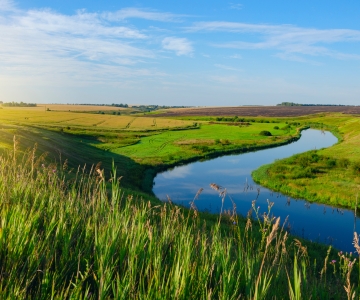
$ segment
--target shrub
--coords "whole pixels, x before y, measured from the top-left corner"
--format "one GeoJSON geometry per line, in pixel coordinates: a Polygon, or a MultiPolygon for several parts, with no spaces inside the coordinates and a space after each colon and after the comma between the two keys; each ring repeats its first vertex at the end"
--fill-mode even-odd
{"type": "Polygon", "coordinates": [[[278,126],[274,126],[274,129],[277,130],[280,128],[278,126]]]}
{"type": "Polygon", "coordinates": [[[336,166],[336,161],[334,159],[331,159],[327,160],[326,164],[328,167],[332,167],[336,166]]]}
{"type": "Polygon", "coordinates": [[[265,131],[261,131],[259,134],[263,136],[272,136],[271,132],[264,130],[265,131]]]}

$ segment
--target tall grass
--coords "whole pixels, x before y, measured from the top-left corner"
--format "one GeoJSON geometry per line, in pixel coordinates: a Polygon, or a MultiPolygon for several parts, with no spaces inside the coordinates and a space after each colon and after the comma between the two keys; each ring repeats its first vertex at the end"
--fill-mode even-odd
{"type": "MultiPolygon", "coordinates": [[[[14,150],[0,157],[0,299],[219,299],[287,299],[348,299],[359,294],[356,282],[360,264],[348,255],[339,254],[339,263],[325,261],[321,273],[308,255],[305,247],[298,241],[291,241],[279,220],[270,216],[271,204],[269,202],[269,213],[256,219],[248,218],[244,228],[234,212],[224,212],[209,230],[193,206],[190,212],[169,203],[154,206],[149,202],[129,196],[125,197],[114,167],[112,177],[107,179],[100,168],[94,167],[88,175],[80,168],[72,180],[67,180],[67,166],[47,165],[43,157],[35,157],[35,150],[20,154],[14,142],[14,150]]],[[[219,192],[223,198],[227,195],[220,187],[219,192]]],[[[258,214],[255,201],[252,208],[258,214]]]]}

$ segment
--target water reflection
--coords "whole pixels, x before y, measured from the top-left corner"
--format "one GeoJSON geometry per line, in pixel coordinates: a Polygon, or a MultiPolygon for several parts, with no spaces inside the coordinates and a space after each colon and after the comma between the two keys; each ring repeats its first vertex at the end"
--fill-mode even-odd
{"type": "Polygon", "coordinates": [[[256,198],[256,206],[260,206],[260,214],[267,212],[268,200],[275,203],[271,211],[276,216],[280,216],[283,221],[288,216],[288,227],[292,233],[314,241],[331,244],[345,251],[353,251],[352,243],[353,231],[356,225],[356,218],[354,218],[354,212],[325,205],[312,203],[303,200],[291,198],[280,193],[274,192],[254,183],[251,177],[251,172],[262,165],[267,164],[279,159],[310,150],[319,149],[335,144],[338,140],[331,133],[317,130],[307,130],[302,133],[301,139],[291,144],[279,147],[237,155],[225,156],[208,161],[191,163],[185,166],[177,167],[172,170],[158,174],[155,179],[155,184],[153,190],[159,199],[166,200],[168,194],[173,202],[187,206],[192,203],[200,210],[205,210],[215,213],[220,212],[221,209],[228,210],[233,208],[233,200],[237,209],[237,213],[245,216],[252,206],[252,201],[256,198]],[[223,202],[217,193],[209,187],[212,182],[220,186],[225,187],[230,198],[226,197],[223,202]],[[200,188],[203,188],[200,196],[193,202],[195,196],[200,188]]]}

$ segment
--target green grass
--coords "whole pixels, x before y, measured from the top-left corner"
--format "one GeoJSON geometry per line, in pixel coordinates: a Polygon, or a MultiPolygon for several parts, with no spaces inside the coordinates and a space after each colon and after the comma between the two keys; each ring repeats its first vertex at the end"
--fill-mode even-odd
{"type": "Polygon", "coordinates": [[[360,203],[356,200],[360,190],[360,119],[356,116],[337,114],[324,115],[321,116],[303,117],[299,119],[304,124],[308,124],[315,128],[320,128],[326,130],[331,130],[339,139],[339,143],[326,149],[304,153],[285,159],[277,161],[273,164],[264,166],[253,172],[254,179],[259,183],[274,190],[296,197],[306,199],[310,201],[320,202],[337,206],[353,208],[360,203]]]}
{"type": "MultiPolygon", "coordinates": [[[[105,178],[102,168],[94,169],[91,174],[79,171],[68,181],[66,177],[69,171],[67,167],[47,163],[43,156],[37,157],[33,150],[23,153],[17,152],[15,144],[14,150],[0,157],[0,213],[1,217],[0,240],[0,293],[2,299],[210,299],[299,299],[300,295],[304,299],[346,299],[354,293],[354,298],[359,295],[358,281],[359,263],[350,256],[332,251],[324,252],[322,260],[315,261],[301,242],[288,236],[277,220],[266,218],[263,223],[255,219],[245,219],[246,225],[233,213],[216,216],[216,222],[205,224],[201,214],[195,210],[186,210],[168,203],[162,205],[125,194],[119,184],[118,176],[114,168],[111,178],[105,178]]],[[[255,202],[253,208],[257,214],[255,202]]]]}
{"type": "Polygon", "coordinates": [[[215,151],[233,150],[246,146],[266,145],[279,143],[288,139],[290,135],[296,135],[296,128],[293,127],[290,132],[281,130],[274,130],[272,124],[260,123],[255,123],[249,126],[233,126],[214,124],[209,125],[205,123],[198,128],[192,130],[168,131],[146,137],[142,137],[139,142],[131,146],[111,149],[114,153],[121,154],[132,158],[136,161],[146,163],[159,163],[168,162],[173,163],[193,156],[197,156],[215,151]],[[268,130],[272,132],[273,138],[266,137],[259,135],[262,130],[268,130]]]}

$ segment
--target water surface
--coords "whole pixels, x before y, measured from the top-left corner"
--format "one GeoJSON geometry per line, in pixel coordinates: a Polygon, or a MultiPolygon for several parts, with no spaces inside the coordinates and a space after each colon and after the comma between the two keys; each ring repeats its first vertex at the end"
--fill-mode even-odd
{"type": "MultiPolygon", "coordinates": [[[[326,205],[310,203],[304,200],[290,198],[280,193],[274,192],[253,182],[251,172],[262,165],[270,163],[277,159],[289,157],[295,154],[310,150],[319,149],[331,146],[337,142],[337,138],[332,133],[309,129],[302,132],[301,138],[297,141],[287,145],[243,154],[231,155],[221,157],[206,161],[191,163],[187,165],[176,167],[171,170],[157,174],[154,180],[155,184],[153,190],[156,196],[162,200],[166,200],[168,195],[173,202],[188,206],[200,188],[204,189],[198,200],[194,201],[196,206],[200,210],[207,210],[217,214],[221,208],[221,199],[217,193],[209,187],[210,183],[215,183],[227,189],[237,208],[237,213],[245,216],[251,207],[252,201],[256,198],[256,206],[260,206],[260,213],[267,211],[267,199],[275,203],[272,209],[273,216],[280,216],[282,221],[289,215],[288,224],[291,233],[298,235],[311,240],[333,245],[344,251],[353,251],[352,240],[355,223],[354,212],[326,205]]],[[[223,209],[232,209],[233,205],[228,197],[225,200],[223,209]]]]}

